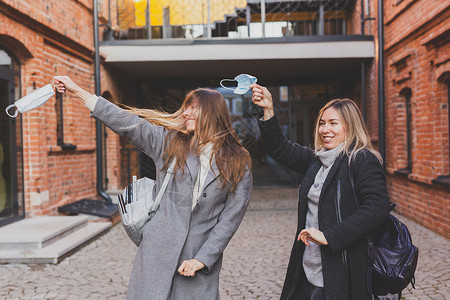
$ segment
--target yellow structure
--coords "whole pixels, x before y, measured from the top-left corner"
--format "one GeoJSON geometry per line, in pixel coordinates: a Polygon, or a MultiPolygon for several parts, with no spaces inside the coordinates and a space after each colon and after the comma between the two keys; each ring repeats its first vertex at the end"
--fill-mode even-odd
{"type": "MultiPolygon", "coordinates": [[[[208,0],[149,0],[150,4],[150,18],[152,26],[163,26],[163,9],[167,7],[170,14],[170,25],[175,26],[205,24],[207,24],[208,8],[208,0]]],[[[225,19],[225,15],[234,13],[236,8],[244,8],[248,5],[246,0],[209,0],[210,8],[211,23],[215,21],[220,21],[225,19]]],[[[145,26],[145,11],[147,4],[147,0],[134,0],[135,16],[135,26],[145,26]]]]}

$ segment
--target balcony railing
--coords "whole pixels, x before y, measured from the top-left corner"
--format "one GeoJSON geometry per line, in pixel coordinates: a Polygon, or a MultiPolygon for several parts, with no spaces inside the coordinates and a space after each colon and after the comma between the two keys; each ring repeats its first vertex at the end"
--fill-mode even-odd
{"type": "Polygon", "coordinates": [[[243,38],[325,35],[346,35],[349,21],[349,13],[355,5],[356,0],[228,0],[118,0],[114,7],[116,15],[115,21],[104,27],[103,40],[152,39],[162,39],[243,38]]]}

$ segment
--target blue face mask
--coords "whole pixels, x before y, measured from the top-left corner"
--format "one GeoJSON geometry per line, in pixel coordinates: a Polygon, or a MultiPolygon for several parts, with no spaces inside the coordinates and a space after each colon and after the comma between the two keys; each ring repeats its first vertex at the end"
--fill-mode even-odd
{"type": "Polygon", "coordinates": [[[220,81],[220,84],[223,88],[231,90],[236,94],[245,94],[250,89],[250,85],[257,82],[257,78],[253,76],[246,74],[241,74],[232,79],[224,79],[220,81]],[[238,84],[236,88],[232,88],[226,87],[221,83],[224,81],[237,81],[238,84]]]}

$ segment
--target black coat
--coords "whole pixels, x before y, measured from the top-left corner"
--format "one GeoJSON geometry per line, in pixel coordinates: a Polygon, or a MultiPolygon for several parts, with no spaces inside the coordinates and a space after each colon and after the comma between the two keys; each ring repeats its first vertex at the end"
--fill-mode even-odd
{"type": "MultiPolygon", "coordinates": [[[[348,156],[344,154],[338,157],[332,167],[323,185],[319,201],[318,216],[319,230],[323,232],[328,242],[327,246],[321,246],[322,268],[324,280],[325,300],[341,300],[352,299],[357,300],[372,299],[367,292],[367,267],[368,257],[366,237],[387,219],[390,210],[384,170],[375,155],[367,150],[361,150],[356,156],[350,167],[354,180],[355,188],[360,205],[358,210],[352,191],[349,173],[348,156]],[[338,225],[336,204],[337,188],[338,183],[340,187],[342,222],[338,225]],[[347,253],[351,291],[348,290],[343,255],[344,248],[347,253]]],[[[281,299],[306,299],[304,286],[305,278],[302,261],[305,244],[296,240],[300,231],[304,229],[307,210],[307,195],[322,164],[311,149],[291,142],[285,136],[280,129],[277,116],[265,121],[259,121],[260,130],[268,153],[276,160],[282,164],[304,175],[299,191],[298,218],[298,226],[283,288],[281,299]]]]}

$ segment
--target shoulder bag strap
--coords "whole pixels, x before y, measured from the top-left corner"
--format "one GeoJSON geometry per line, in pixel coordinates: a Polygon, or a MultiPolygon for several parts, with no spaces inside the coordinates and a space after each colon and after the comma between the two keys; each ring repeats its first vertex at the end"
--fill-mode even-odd
{"type": "Polygon", "coordinates": [[[165,191],[167,187],[169,181],[173,174],[174,167],[176,162],[176,159],[173,159],[168,169],[162,185],[155,200],[151,210],[149,213],[149,216],[152,217],[158,208],[159,206],[165,191]]]}

